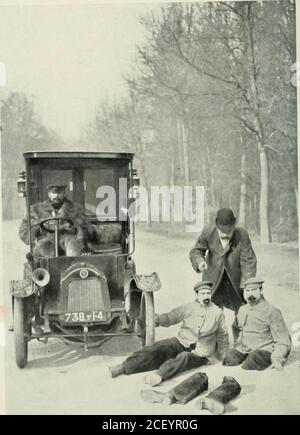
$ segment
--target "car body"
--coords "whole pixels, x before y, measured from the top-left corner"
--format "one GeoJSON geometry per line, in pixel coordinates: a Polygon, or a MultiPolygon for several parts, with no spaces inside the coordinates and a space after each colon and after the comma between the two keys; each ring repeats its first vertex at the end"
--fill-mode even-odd
{"type": "Polygon", "coordinates": [[[29,251],[26,257],[23,279],[11,281],[11,288],[14,324],[16,363],[21,368],[26,366],[28,358],[28,344],[33,338],[44,342],[53,337],[58,337],[65,341],[82,343],[85,348],[101,344],[104,340],[117,335],[125,336],[132,335],[140,336],[143,347],[153,343],[155,326],[153,292],[160,288],[158,274],[144,275],[136,275],[135,264],[132,256],[135,250],[135,225],[128,212],[128,208],[134,204],[138,184],[133,162],[134,155],[130,153],[90,152],[26,152],[24,156],[26,169],[20,173],[18,180],[18,194],[26,198],[28,226],[31,235],[31,222],[30,215],[32,205],[47,200],[47,186],[53,178],[58,179],[67,186],[66,190],[68,199],[81,206],[93,230],[93,240],[89,244],[89,252],[83,256],[72,256],[60,255],[58,247],[60,234],[59,229],[60,220],[51,219],[56,249],[55,256],[47,258],[34,256],[34,242],[29,235],[29,251]],[[101,206],[104,193],[115,192],[115,205],[108,209],[108,213],[103,213],[107,208],[101,206]]]}

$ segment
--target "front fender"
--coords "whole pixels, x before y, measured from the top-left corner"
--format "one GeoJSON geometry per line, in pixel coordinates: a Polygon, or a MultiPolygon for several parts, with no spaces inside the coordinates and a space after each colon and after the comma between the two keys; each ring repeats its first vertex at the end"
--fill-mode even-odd
{"type": "Polygon", "coordinates": [[[24,280],[12,280],[10,283],[10,292],[13,297],[20,298],[26,298],[32,296],[35,292],[35,287],[33,282],[32,281],[24,280]]]}
{"type": "Polygon", "coordinates": [[[140,317],[141,311],[141,304],[143,293],[152,293],[158,291],[161,287],[161,283],[157,273],[155,272],[149,275],[134,274],[126,281],[124,286],[125,306],[125,310],[129,315],[131,319],[136,320],[140,317]]]}
{"type": "Polygon", "coordinates": [[[137,289],[143,292],[154,292],[158,291],[161,287],[161,283],[158,275],[155,271],[153,273],[149,275],[141,274],[134,274],[131,278],[131,284],[133,280],[137,289]]]}

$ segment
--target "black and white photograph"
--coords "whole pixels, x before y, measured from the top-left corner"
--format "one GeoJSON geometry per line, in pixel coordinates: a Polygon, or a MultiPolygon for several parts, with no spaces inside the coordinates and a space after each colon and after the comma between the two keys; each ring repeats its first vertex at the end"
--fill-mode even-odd
{"type": "Polygon", "coordinates": [[[300,341],[297,93],[300,83],[300,65],[297,61],[297,18],[299,6],[297,0],[191,1],[142,1],[38,0],[0,1],[0,151],[1,155],[0,304],[0,415],[85,415],[110,416],[102,429],[138,430],[130,419],[135,416],[177,416],[179,420],[164,421],[169,429],[185,429],[183,417],[213,415],[300,415],[300,341]],[[112,416],[129,416],[122,428],[112,416]]]}

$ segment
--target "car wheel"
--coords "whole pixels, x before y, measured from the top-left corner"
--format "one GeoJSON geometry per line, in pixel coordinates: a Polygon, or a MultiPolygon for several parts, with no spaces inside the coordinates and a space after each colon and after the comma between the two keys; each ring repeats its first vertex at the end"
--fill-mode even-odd
{"type": "Polygon", "coordinates": [[[15,355],[16,363],[19,368],[23,368],[26,366],[28,359],[28,342],[25,336],[26,330],[27,332],[26,321],[25,304],[23,299],[19,298],[14,298],[14,333],[15,351],[15,355]]]}
{"type": "Polygon", "coordinates": [[[143,292],[142,294],[140,311],[141,329],[141,339],[142,347],[152,345],[155,340],[155,336],[154,301],[153,292],[143,292]]]}

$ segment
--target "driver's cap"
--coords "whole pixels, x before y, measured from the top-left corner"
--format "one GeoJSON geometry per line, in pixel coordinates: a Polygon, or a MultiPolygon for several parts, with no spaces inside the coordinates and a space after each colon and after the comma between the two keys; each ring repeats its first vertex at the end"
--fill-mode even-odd
{"type": "Polygon", "coordinates": [[[64,191],[66,189],[67,185],[65,184],[52,183],[47,185],[47,189],[48,191],[59,192],[64,191]]]}
{"type": "Polygon", "coordinates": [[[256,278],[251,278],[245,281],[245,283],[240,287],[244,289],[247,288],[253,288],[262,287],[263,283],[264,285],[264,280],[263,280],[260,278],[254,277],[256,278]]]}
{"type": "Polygon", "coordinates": [[[208,290],[212,290],[213,284],[213,283],[209,281],[201,282],[203,281],[196,283],[194,287],[194,291],[197,292],[201,290],[208,289],[208,290]]]}

